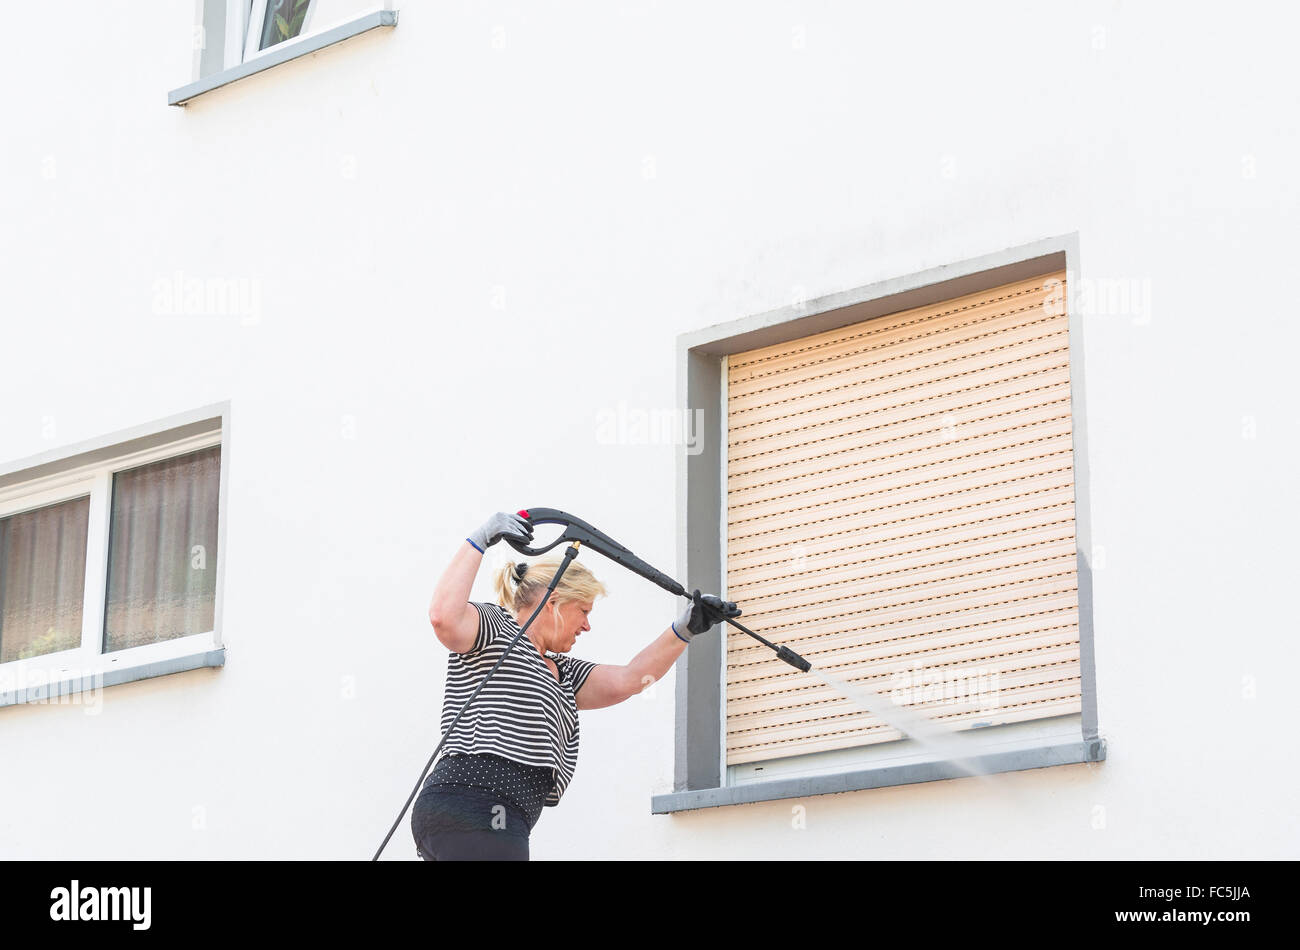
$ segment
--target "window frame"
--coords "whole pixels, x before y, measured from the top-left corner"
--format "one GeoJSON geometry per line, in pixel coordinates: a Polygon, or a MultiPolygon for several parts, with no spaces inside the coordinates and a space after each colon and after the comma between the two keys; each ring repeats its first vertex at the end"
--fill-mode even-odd
{"type": "MultiPolygon", "coordinates": [[[[202,76],[203,47],[194,50],[192,81],[168,92],[168,105],[183,107],[199,96],[231,83],[380,27],[397,26],[398,11],[392,8],[392,0],[382,0],[349,19],[335,23],[318,25],[314,22],[317,3],[313,0],[298,36],[253,52],[248,52],[249,38],[253,33],[251,25],[256,18],[258,36],[265,16],[265,0],[205,0],[216,4],[220,19],[222,69],[202,76]]],[[[206,35],[213,18],[204,16],[203,0],[199,0],[197,25],[206,35]]]]}
{"type": "MultiPolygon", "coordinates": [[[[307,39],[310,35],[316,10],[319,5],[318,0],[310,0],[301,30],[298,35],[263,49],[255,49],[254,37],[259,39],[264,28],[269,0],[225,0],[227,7],[227,24],[241,18],[244,23],[244,41],[239,50],[242,58],[232,63],[235,52],[232,44],[226,46],[226,69],[248,62],[277,50],[283,50],[287,45],[307,39]]],[[[226,36],[231,36],[228,28],[226,36]]]]}
{"type": "Polygon", "coordinates": [[[197,668],[223,666],[225,657],[222,632],[225,566],[229,451],[229,403],[222,403],[0,466],[0,515],[4,516],[90,495],[81,646],[0,664],[0,707],[40,701],[125,682],[197,668]],[[221,449],[219,482],[214,621],[213,630],[108,652],[103,649],[113,481],[114,473],[215,446],[221,449]]]}
{"type": "MultiPolygon", "coordinates": [[[[981,752],[971,757],[988,773],[1105,760],[1107,746],[1098,729],[1093,634],[1091,541],[1081,317],[1074,304],[1079,263],[1078,236],[1075,232],[850,290],[681,335],[677,339],[677,401],[680,412],[702,411],[705,430],[697,454],[679,453],[677,461],[678,576],[691,576],[693,584],[725,592],[726,480],[726,364],[728,355],[780,343],[1039,275],[1065,271],[1069,335],[1082,702],[1079,714],[978,730],[981,752]]],[[[933,760],[890,742],[857,754],[818,753],[799,769],[791,766],[772,768],[772,777],[758,777],[753,769],[725,765],[725,636],[698,641],[677,661],[673,792],[651,796],[652,814],[956,778],[965,774],[955,764],[933,760]]]]}

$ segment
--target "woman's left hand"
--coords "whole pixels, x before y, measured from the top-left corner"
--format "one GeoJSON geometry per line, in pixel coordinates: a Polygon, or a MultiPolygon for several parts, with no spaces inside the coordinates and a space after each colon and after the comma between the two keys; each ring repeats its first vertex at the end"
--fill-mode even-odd
{"type": "Polygon", "coordinates": [[[729,618],[739,617],[743,611],[733,602],[723,601],[715,595],[701,595],[698,588],[693,593],[691,602],[683,613],[673,625],[673,630],[682,640],[689,642],[695,635],[703,633],[729,618]]]}

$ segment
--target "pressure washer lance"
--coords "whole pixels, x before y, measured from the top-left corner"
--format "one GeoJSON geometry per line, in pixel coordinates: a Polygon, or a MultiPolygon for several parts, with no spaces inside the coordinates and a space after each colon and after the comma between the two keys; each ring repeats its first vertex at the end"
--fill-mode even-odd
{"type": "MultiPolygon", "coordinates": [[[[446,741],[463,715],[524,634],[547,601],[582,545],[592,548],[619,564],[675,595],[691,597],[684,586],[651,566],[628,549],[580,519],[559,510],[546,508],[521,509],[518,514],[534,524],[560,524],[566,527],[558,538],[544,547],[532,548],[518,540],[507,536],[505,540],[520,553],[535,557],[545,553],[567,540],[570,544],[556,573],[532,614],[456,715],[440,740],[397,818],[371,860],[377,861],[417,795],[424,780],[446,741]]],[[[725,621],[773,650],[778,658],[804,673],[812,669],[809,661],[787,647],[773,643],[728,616],[725,621]]]]}

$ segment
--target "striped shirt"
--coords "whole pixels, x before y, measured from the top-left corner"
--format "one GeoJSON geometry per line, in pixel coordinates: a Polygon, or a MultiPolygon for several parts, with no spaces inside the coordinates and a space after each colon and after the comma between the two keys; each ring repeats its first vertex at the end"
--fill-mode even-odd
{"type": "MultiPolygon", "coordinates": [[[[555,782],[545,800],[545,806],[557,805],[576,769],[579,746],[579,728],[576,695],[597,664],[553,652],[547,654],[560,671],[558,681],[525,633],[464,715],[444,745],[444,755],[489,753],[529,765],[550,767],[554,770],[555,782]]],[[[450,653],[441,723],[444,734],[484,676],[492,669],[521,628],[508,610],[496,604],[471,602],[479,614],[479,630],[473,646],[464,653],[450,653]]]]}

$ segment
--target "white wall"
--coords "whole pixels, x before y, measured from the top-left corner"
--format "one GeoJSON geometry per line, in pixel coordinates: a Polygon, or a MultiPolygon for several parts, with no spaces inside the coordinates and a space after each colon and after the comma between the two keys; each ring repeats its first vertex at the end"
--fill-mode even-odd
{"type": "MultiPolygon", "coordinates": [[[[674,550],[673,445],[600,445],[595,424],[602,409],[674,407],[673,341],[680,332],[1075,230],[1086,280],[1136,280],[1152,294],[1149,322],[1131,312],[1087,317],[1087,382],[1094,537],[1105,552],[1095,591],[1100,726],[1110,748],[1106,763],[807,799],[807,830],[791,830],[791,801],[652,817],[648,798],[672,787],[672,682],[612,710],[585,713],[579,771],[561,806],[546,812],[532,837],[534,857],[1297,857],[1300,841],[1290,676],[1300,658],[1287,594],[1295,584],[1297,420],[1294,379],[1297,114],[1289,25],[1282,8],[1037,3],[900,5],[418,2],[400,6],[400,22],[170,109],[165,94],[190,80],[193,5],[156,1],[134,10],[81,0],[55,24],[34,4],[7,11],[14,43],[0,68],[6,95],[0,247],[4,277],[0,460],[6,462],[213,402],[232,400],[224,667],[109,688],[97,718],[72,705],[0,709],[0,855],[49,858],[240,857],[363,858],[373,853],[436,742],[444,658],[424,615],[434,579],[466,533],[493,511],[540,504],[574,511],[670,570],[674,550]],[[257,320],[155,312],[154,284],[178,273],[197,280],[244,279],[261,294],[257,320]]],[[[622,662],[665,627],[678,608],[669,596],[591,556],[613,595],[595,609],[582,656],[622,662]]],[[[405,823],[387,855],[415,856],[405,823]]]]}

